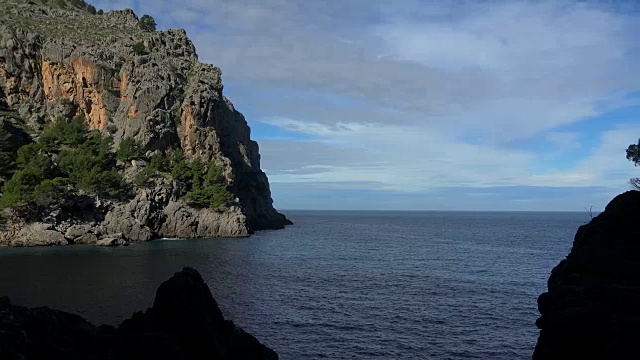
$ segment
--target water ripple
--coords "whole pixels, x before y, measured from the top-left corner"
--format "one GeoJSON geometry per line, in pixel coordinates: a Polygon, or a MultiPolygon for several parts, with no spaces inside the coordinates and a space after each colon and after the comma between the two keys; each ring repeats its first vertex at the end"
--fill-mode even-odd
{"type": "Polygon", "coordinates": [[[535,327],[537,295],[543,291],[551,268],[568,252],[575,229],[585,221],[583,214],[520,213],[426,213],[290,212],[290,216],[297,225],[282,231],[260,233],[249,239],[223,239],[180,241],[163,241],[117,249],[100,249],[84,246],[40,249],[0,249],[0,294],[6,293],[17,302],[30,306],[47,305],[76,312],[97,323],[116,323],[133,312],[150,306],[156,286],[182,266],[193,266],[202,272],[224,314],[278,352],[282,359],[521,359],[530,358],[538,333],[535,327]]]}

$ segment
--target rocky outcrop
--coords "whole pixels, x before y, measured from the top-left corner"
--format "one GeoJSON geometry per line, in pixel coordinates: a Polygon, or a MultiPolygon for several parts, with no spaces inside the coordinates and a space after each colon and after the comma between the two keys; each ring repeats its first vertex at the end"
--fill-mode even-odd
{"type": "Polygon", "coordinates": [[[247,217],[240,206],[216,209],[199,209],[191,207],[179,197],[179,186],[164,178],[158,177],[151,180],[145,188],[139,190],[134,199],[125,203],[118,203],[84,196],[69,199],[68,204],[57,204],[56,209],[48,209],[46,218],[40,218],[35,222],[25,222],[24,216],[16,215],[10,210],[5,210],[2,214],[5,219],[9,219],[8,224],[0,225],[0,246],[43,246],[77,244],[90,244],[104,246],[128,245],[129,243],[149,241],[158,238],[202,238],[225,237],[246,237],[250,235],[247,217]]]}
{"type": "MultiPolygon", "coordinates": [[[[93,13],[90,6],[79,0],[61,0],[45,6],[43,1],[0,0],[0,108],[14,114],[28,131],[35,134],[58,117],[83,116],[91,128],[113,137],[116,146],[125,138],[134,137],[148,153],[160,151],[168,154],[179,149],[189,158],[215,164],[223,169],[226,184],[237,200],[236,204],[225,209],[194,209],[178,199],[181,191],[171,184],[164,183],[169,189],[138,190],[135,199],[125,204],[109,204],[108,212],[97,214],[88,222],[73,218],[47,224],[65,235],[68,226],[89,226],[93,229],[79,236],[66,236],[68,243],[92,243],[95,238],[120,233],[129,241],[147,241],[156,237],[189,237],[246,236],[256,230],[283,228],[292,223],[274,209],[267,177],[261,169],[258,143],[250,139],[250,130],[244,117],[224,95],[220,69],[212,65],[200,63],[194,46],[182,28],[147,33],[139,28],[137,15],[130,10],[113,11],[102,14],[93,13]]],[[[17,234],[4,232],[4,245],[33,243],[16,238],[17,234]]]]}
{"type": "Polygon", "coordinates": [[[12,305],[7,297],[0,298],[0,359],[195,359],[278,359],[278,355],[272,350],[261,344],[256,338],[242,330],[229,320],[225,320],[207,285],[195,269],[186,268],[159,286],[152,308],[135,314],[116,328],[105,325],[96,327],[77,315],[46,308],[28,308],[12,305]]]}
{"type": "Polygon", "coordinates": [[[49,224],[35,223],[30,224],[25,224],[16,234],[16,239],[12,246],[33,246],[56,245],[66,245],[67,243],[65,237],[61,233],[56,231],[49,224]]]}
{"type": "Polygon", "coordinates": [[[631,191],[618,196],[609,203],[605,211],[577,230],[571,253],[554,268],[548,281],[548,290],[538,298],[538,307],[541,315],[536,324],[541,330],[533,359],[636,359],[640,351],[638,342],[640,332],[640,191],[631,191]]]}
{"type": "Polygon", "coordinates": [[[117,206],[107,213],[104,222],[100,225],[105,228],[105,233],[124,233],[130,241],[137,242],[147,241],[159,237],[198,238],[223,236],[228,237],[245,237],[249,235],[249,229],[246,216],[241,208],[237,206],[221,209],[199,209],[193,208],[179,198],[178,185],[163,178],[156,178],[150,182],[146,188],[140,190],[131,202],[117,206]]]}

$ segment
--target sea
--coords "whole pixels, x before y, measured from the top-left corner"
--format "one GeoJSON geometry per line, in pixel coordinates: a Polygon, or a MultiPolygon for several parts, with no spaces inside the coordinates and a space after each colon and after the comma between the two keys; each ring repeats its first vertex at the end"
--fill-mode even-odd
{"type": "Polygon", "coordinates": [[[544,212],[458,212],[284,211],[296,224],[284,230],[259,232],[247,239],[162,240],[116,248],[85,246],[34,248],[0,248],[0,296],[8,295],[13,303],[31,307],[44,305],[82,315],[94,324],[117,324],[134,312],[151,307],[157,286],[185,266],[194,267],[203,275],[224,315],[279,353],[281,359],[525,359],[531,358],[539,332],[535,325],[538,315],[536,299],[545,289],[550,270],[569,253],[576,229],[589,221],[588,213],[544,212]]]}

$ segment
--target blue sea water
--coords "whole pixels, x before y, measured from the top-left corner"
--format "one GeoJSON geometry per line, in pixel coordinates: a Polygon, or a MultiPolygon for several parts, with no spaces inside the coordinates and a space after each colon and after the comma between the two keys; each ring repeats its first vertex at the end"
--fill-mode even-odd
{"type": "Polygon", "coordinates": [[[94,323],[117,323],[136,311],[151,306],[157,285],[184,266],[193,266],[203,274],[224,314],[279,353],[282,359],[530,359],[538,335],[536,298],[545,289],[550,270],[568,253],[577,227],[589,221],[586,213],[393,212],[286,211],[296,225],[280,231],[260,232],[248,239],[217,239],[158,241],[121,248],[82,246],[23,249],[0,248],[0,295],[9,295],[14,303],[29,306],[46,305],[80,314],[94,323]]]}

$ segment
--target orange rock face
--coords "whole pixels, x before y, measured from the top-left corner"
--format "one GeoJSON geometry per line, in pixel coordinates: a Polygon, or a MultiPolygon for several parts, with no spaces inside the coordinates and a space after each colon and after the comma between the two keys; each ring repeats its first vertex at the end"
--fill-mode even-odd
{"type": "Polygon", "coordinates": [[[104,104],[102,90],[100,87],[100,69],[90,61],[82,58],[73,58],[71,61],[71,66],[53,62],[47,60],[43,60],[42,65],[42,71],[43,85],[46,102],[56,102],[62,98],[66,98],[78,105],[78,115],[84,115],[92,129],[103,129],[108,123],[108,113],[104,104]]]}
{"type": "Polygon", "coordinates": [[[184,155],[188,157],[195,157],[196,153],[197,136],[196,131],[197,129],[196,120],[193,107],[188,106],[183,106],[181,113],[181,123],[184,134],[181,138],[181,143],[184,155]]]}
{"type": "Polygon", "coordinates": [[[128,114],[129,118],[133,118],[137,116],[138,114],[138,112],[134,103],[131,103],[130,107],[129,108],[128,114]]]}
{"type": "Polygon", "coordinates": [[[68,68],[56,63],[44,60],[42,64],[43,86],[46,100],[49,102],[53,102],[58,100],[63,97],[69,98],[71,100],[75,95],[75,82],[72,69],[68,68]]]}
{"type": "Polygon", "coordinates": [[[128,76],[126,73],[122,75],[122,76],[119,87],[120,95],[120,99],[123,100],[124,100],[126,91],[127,89],[128,76]]]}

